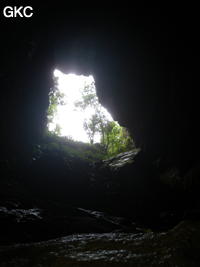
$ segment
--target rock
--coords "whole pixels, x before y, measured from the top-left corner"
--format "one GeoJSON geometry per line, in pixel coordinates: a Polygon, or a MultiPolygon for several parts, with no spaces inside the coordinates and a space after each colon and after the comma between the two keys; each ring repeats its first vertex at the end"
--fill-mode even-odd
{"type": "Polygon", "coordinates": [[[116,170],[122,167],[123,167],[128,164],[132,164],[133,163],[136,156],[139,152],[141,150],[137,149],[134,149],[132,150],[118,154],[118,155],[113,157],[106,160],[103,160],[103,162],[105,166],[109,166],[111,169],[116,170]]]}
{"type": "Polygon", "coordinates": [[[27,266],[41,266],[45,267],[54,266],[64,267],[66,266],[75,267],[79,266],[83,267],[90,266],[117,266],[122,267],[126,266],[149,267],[167,266],[188,267],[196,267],[200,266],[200,259],[199,255],[200,243],[200,222],[183,221],[169,231],[165,232],[155,233],[151,231],[144,233],[136,233],[138,234],[129,233],[75,234],[66,236],[59,238],[46,241],[26,244],[19,244],[0,247],[1,261],[0,266],[20,267],[27,266]]]}
{"type": "Polygon", "coordinates": [[[37,208],[27,209],[8,209],[5,207],[0,207],[0,218],[7,217],[11,217],[18,222],[18,223],[23,221],[23,222],[31,220],[35,220],[42,219],[41,214],[41,210],[37,208]]]}

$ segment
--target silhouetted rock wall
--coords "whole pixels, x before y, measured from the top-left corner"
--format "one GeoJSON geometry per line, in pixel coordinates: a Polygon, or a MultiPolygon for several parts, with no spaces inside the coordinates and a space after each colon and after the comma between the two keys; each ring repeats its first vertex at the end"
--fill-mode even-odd
{"type": "Polygon", "coordinates": [[[52,71],[56,67],[65,72],[73,72],[85,74],[93,73],[95,79],[98,93],[101,101],[113,115],[114,119],[130,129],[137,143],[146,153],[148,160],[163,160],[172,165],[176,165],[184,171],[191,167],[198,157],[199,143],[198,116],[198,102],[196,89],[192,85],[193,80],[192,76],[193,60],[191,53],[193,36],[195,32],[194,23],[194,19],[186,20],[184,16],[186,10],[162,8],[134,10],[125,9],[103,10],[99,9],[71,10],[70,12],[65,9],[50,6],[44,9],[35,7],[35,16],[28,20],[15,20],[15,24],[11,20],[1,19],[1,60],[0,73],[1,93],[0,106],[2,119],[0,137],[2,152],[1,158],[11,157],[15,154],[25,155],[29,150],[30,145],[37,142],[45,128],[46,110],[48,106],[48,93],[52,83],[52,71]]]}

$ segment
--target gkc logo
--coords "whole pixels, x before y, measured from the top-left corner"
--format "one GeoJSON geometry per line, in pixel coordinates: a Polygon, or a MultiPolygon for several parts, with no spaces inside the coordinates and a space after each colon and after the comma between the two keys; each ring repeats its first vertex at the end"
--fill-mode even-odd
{"type": "Polygon", "coordinates": [[[11,6],[6,6],[3,10],[3,15],[8,18],[13,17],[24,17],[29,18],[33,16],[33,8],[31,6],[27,6],[23,7],[23,6],[18,7],[14,6],[13,7],[11,6]]]}

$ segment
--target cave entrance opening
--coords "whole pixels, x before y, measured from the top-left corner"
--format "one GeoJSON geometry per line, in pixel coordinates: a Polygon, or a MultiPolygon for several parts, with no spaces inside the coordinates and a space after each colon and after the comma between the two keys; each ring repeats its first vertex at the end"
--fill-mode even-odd
{"type": "Polygon", "coordinates": [[[96,92],[95,83],[94,79],[92,75],[87,76],[81,75],[69,74],[65,74],[60,71],[56,69],[54,72],[54,87],[50,94],[50,102],[48,118],[48,128],[50,132],[53,132],[60,136],[65,136],[75,141],[79,141],[87,143],[100,143],[101,139],[101,131],[100,127],[107,123],[114,121],[110,113],[99,103],[98,98],[96,92]]]}
{"type": "Polygon", "coordinates": [[[104,151],[107,155],[111,156],[130,150],[134,145],[133,140],[128,131],[125,127],[120,126],[118,122],[113,119],[112,115],[108,112],[106,108],[101,105],[97,96],[94,78],[92,75],[87,76],[72,74],[73,73],[65,74],[56,68],[53,73],[54,86],[51,89],[49,95],[49,105],[47,115],[48,120],[47,127],[49,133],[59,137],[63,137],[67,140],[73,142],[86,143],[93,146],[98,144],[104,151]]]}

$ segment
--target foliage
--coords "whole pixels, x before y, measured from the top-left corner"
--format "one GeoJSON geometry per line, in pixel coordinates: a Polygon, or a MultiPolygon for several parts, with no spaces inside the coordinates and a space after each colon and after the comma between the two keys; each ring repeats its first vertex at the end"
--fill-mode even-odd
{"type": "Polygon", "coordinates": [[[98,99],[96,95],[95,86],[94,82],[93,81],[90,85],[86,84],[84,86],[82,92],[82,99],[81,99],[75,103],[75,106],[84,110],[88,107],[94,107],[99,104],[98,99]]]}
{"type": "Polygon", "coordinates": [[[92,108],[93,111],[94,109],[94,114],[92,114],[90,118],[85,119],[84,124],[83,126],[87,134],[91,144],[93,144],[94,140],[95,134],[99,134],[104,137],[104,128],[108,121],[105,114],[105,110],[101,105],[98,100],[98,98],[96,94],[95,87],[94,83],[93,83],[89,85],[85,85],[82,92],[82,98],[81,100],[76,102],[75,104],[76,108],[78,108],[82,110],[86,110],[90,108],[92,108]]]}
{"type": "Polygon", "coordinates": [[[85,131],[86,131],[87,134],[90,141],[90,144],[93,144],[94,142],[94,137],[97,132],[99,132],[99,122],[97,114],[93,114],[90,119],[85,119],[83,126],[85,131]]]}
{"type": "MultiPolygon", "coordinates": [[[[51,88],[49,95],[49,107],[47,112],[48,124],[51,123],[52,123],[54,115],[56,114],[57,110],[57,106],[59,105],[63,105],[65,104],[63,100],[64,94],[59,91],[58,86],[58,78],[54,77],[54,86],[55,87],[51,88]]],[[[54,131],[56,134],[60,134],[60,126],[58,125],[56,125],[56,127],[54,131]]]]}
{"type": "Polygon", "coordinates": [[[36,147],[37,149],[37,153],[33,156],[35,157],[39,157],[36,155],[47,154],[52,154],[55,156],[60,156],[65,159],[66,158],[77,158],[87,161],[91,162],[95,162],[101,160],[105,158],[105,153],[101,145],[99,144],[93,144],[93,145],[86,143],[74,141],[70,138],[66,137],[62,137],[58,136],[55,132],[51,133],[52,132],[48,132],[48,133],[44,138],[39,146],[39,149],[40,153],[38,153],[38,146],[36,147]]]}
{"type": "Polygon", "coordinates": [[[83,127],[87,134],[90,141],[90,144],[93,144],[95,135],[96,134],[100,132],[99,123],[99,118],[98,114],[97,109],[100,104],[99,105],[98,99],[96,95],[95,86],[93,82],[91,85],[87,85],[86,83],[82,91],[82,98],[74,104],[77,109],[81,109],[82,111],[92,108],[95,112],[96,113],[92,114],[90,118],[86,118],[84,121],[83,127]]]}
{"type": "Polygon", "coordinates": [[[104,141],[102,137],[102,143],[104,144],[108,157],[116,155],[122,152],[124,152],[133,149],[134,145],[133,139],[131,137],[128,131],[125,127],[121,127],[117,122],[113,121],[112,122],[108,122],[107,124],[104,128],[104,134],[105,132],[104,141]]]}
{"type": "Polygon", "coordinates": [[[125,127],[121,127],[117,122],[113,121],[109,121],[106,116],[104,109],[98,101],[95,90],[94,83],[89,86],[85,86],[82,93],[82,100],[76,103],[76,107],[80,108],[83,110],[88,109],[86,108],[91,107],[96,111],[89,119],[85,120],[84,124],[84,128],[89,138],[91,145],[94,141],[94,137],[97,133],[101,135],[101,143],[103,146],[105,151],[108,156],[113,156],[119,153],[127,151],[134,147],[134,143],[128,131],[125,127]]]}
{"type": "MultiPolygon", "coordinates": [[[[61,150],[65,150],[66,152],[71,150],[70,154],[75,154],[78,156],[89,158],[89,157],[94,158],[91,153],[98,154],[99,158],[105,158],[116,155],[123,152],[133,149],[134,143],[132,138],[126,128],[122,127],[115,121],[110,121],[106,115],[106,111],[104,107],[99,103],[95,88],[94,81],[91,85],[86,84],[82,90],[82,95],[80,100],[76,101],[75,108],[86,112],[88,108],[94,111],[92,115],[85,119],[83,126],[87,134],[90,141],[90,146],[88,143],[84,149],[80,150],[81,146],[83,149],[83,142],[74,142],[71,137],[65,138],[65,146],[67,143],[68,149],[61,146],[61,150]],[[96,144],[94,144],[95,135],[97,135],[98,133],[101,137],[101,143],[98,149],[94,149],[96,144]],[[79,144],[80,146],[74,144],[79,144]],[[76,153],[74,149],[75,149],[76,147],[76,153]]],[[[49,101],[50,103],[48,111],[48,123],[52,122],[57,110],[57,106],[66,104],[63,101],[64,95],[58,91],[58,81],[55,77],[55,85],[50,92],[49,97],[49,101]]],[[[52,136],[56,137],[56,136],[60,135],[61,127],[57,124],[53,131],[52,136]]]]}

